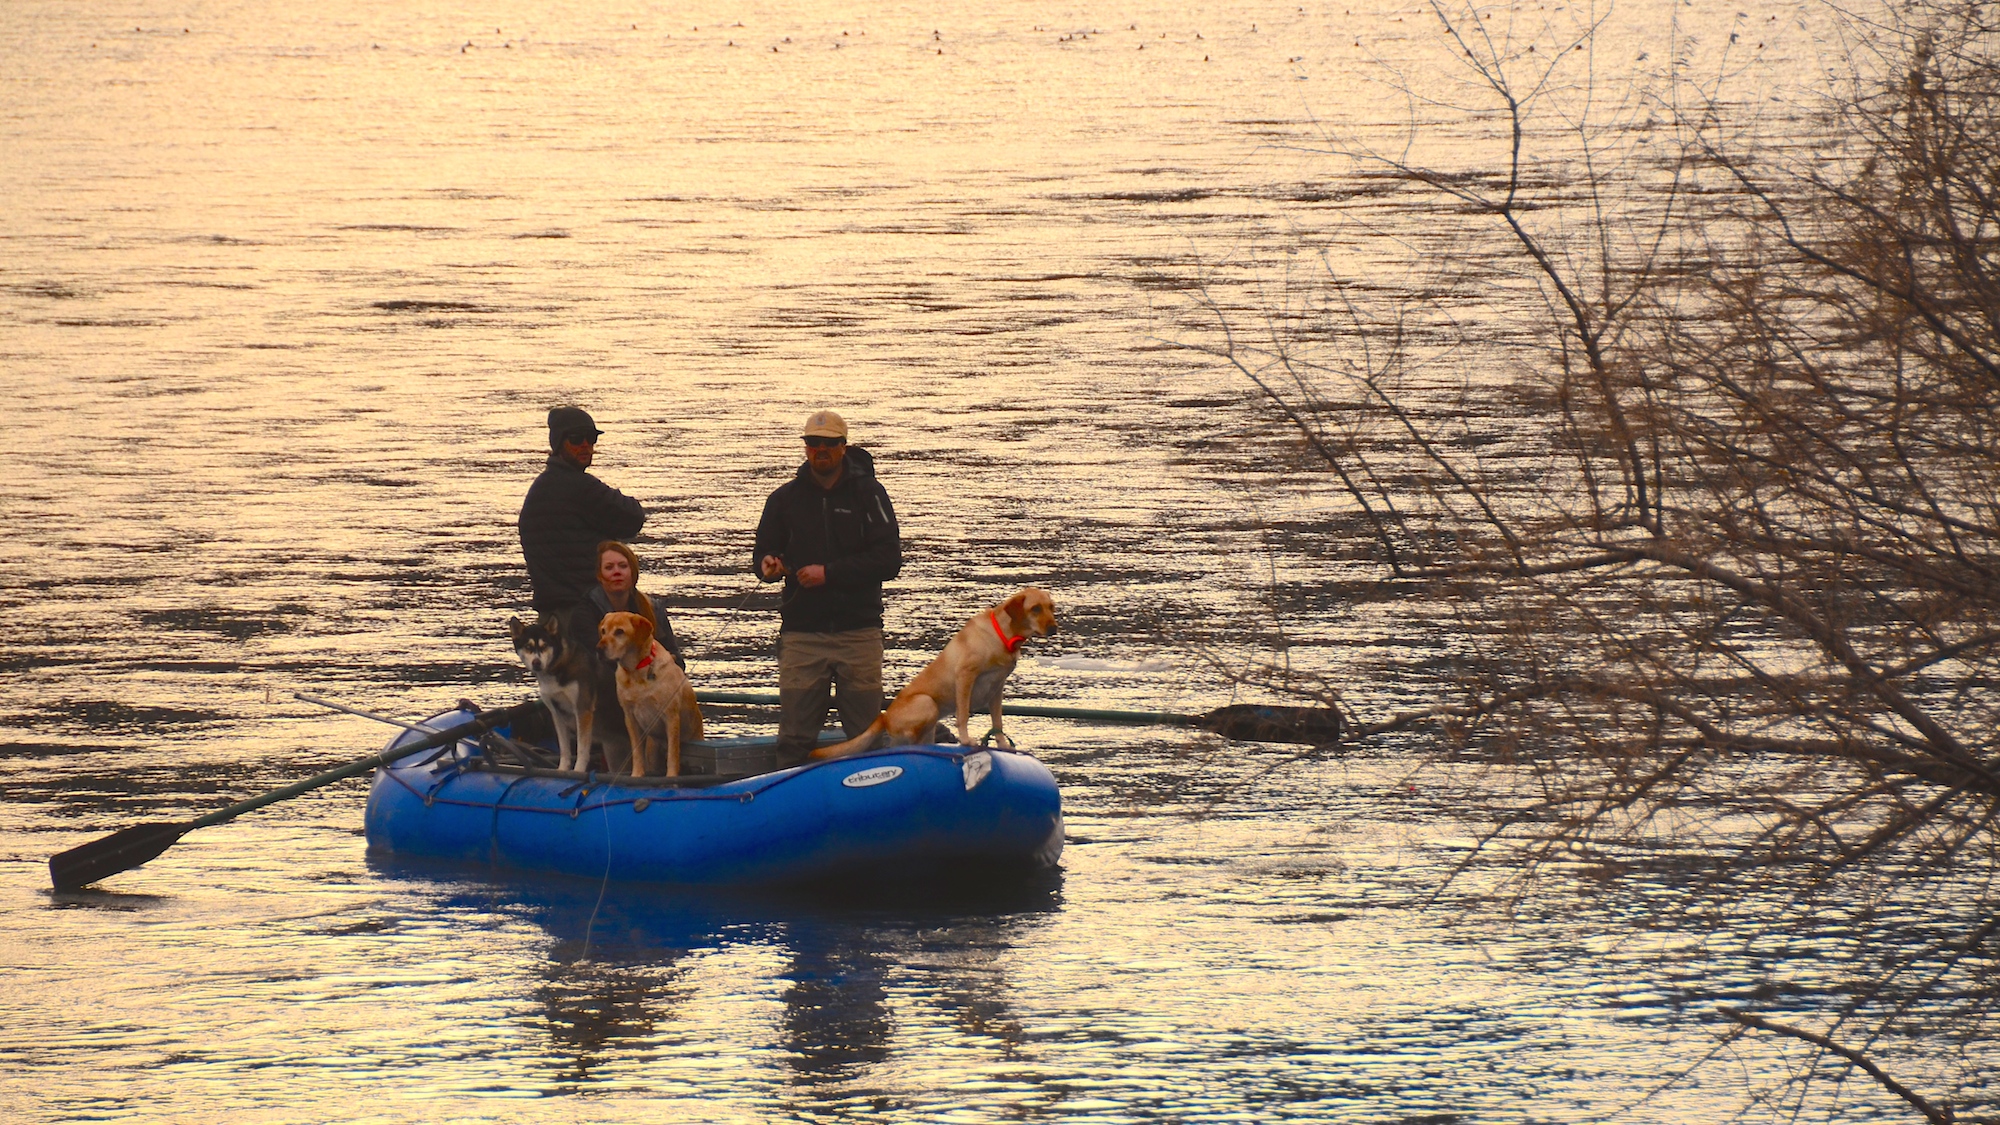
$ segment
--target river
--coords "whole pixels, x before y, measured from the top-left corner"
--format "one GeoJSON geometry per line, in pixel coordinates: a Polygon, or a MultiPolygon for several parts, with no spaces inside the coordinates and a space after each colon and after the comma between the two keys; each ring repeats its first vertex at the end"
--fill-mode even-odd
{"type": "MultiPolygon", "coordinates": [[[[889,594],[890,682],[918,668],[969,613],[1028,581],[1054,590],[1064,630],[1020,665],[1015,695],[1082,705],[1200,710],[1239,698],[1223,670],[1258,651],[1266,586],[1316,572],[1325,543],[1258,531],[1326,519],[1331,495],[1266,455],[1274,428],[1237,375],[1180,346],[1201,332],[1196,283],[1247,315],[1284,299],[1289,250],[1329,247],[1366,266],[1373,237],[1421,243],[1425,216],[1338,190],[1327,137],[1394,124],[1407,101],[1383,75],[1432,34],[1424,9],[1253,3],[842,7],[810,4],[48,3],[0,5],[0,413],[18,449],[0,480],[0,1000],[0,1116],[8,1120],[674,1120],[1599,1122],[1721,1120],[1786,1073],[1780,1047],[1746,1040],[1684,1082],[1665,1081],[1715,1048],[1714,1001],[1821,974],[1810,948],[1772,955],[1739,933],[1645,928],[1585,891],[1559,887],[1505,918],[1470,881],[1438,893],[1469,838],[1461,813],[1415,778],[1416,737],[1316,756],[1178,732],[1016,719],[1009,728],[1063,783],[1070,840],[1060,877],[996,897],[868,901],[694,897],[405,866],[366,853],[355,781],[207,830],[93,893],[51,895],[46,857],[135,820],[189,817],[378,748],[384,729],[294,701],[305,690],[414,719],[469,696],[492,706],[527,694],[505,627],[527,601],[512,520],[544,454],[543,412],[560,401],[587,405],[605,431],[595,471],[648,506],[641,583],[672,613],[698,687],[770,690],[774,599],[746,573],[761,498],[796,466],[798,424],[815,407],[840,409],[899,507],[908,562],[889,594]]],[[[1326,595],[1289,628],[1297,667],[1341,678],[1350,706],[1378,715],[1424,695],[1415,667],[1449,638],[1405,631],[1393,605],[1326,595]]],[[[1791,3],[1681,17],[1792,30],[1790,67],[1810,56],[1791,3]]],[[[1658,0],[1606,25],[1621,51],[1674,11],[1658,0]]],[[[1855,1089],[1846,1120],[1895,1119],[1896,1106],[1855,1089]]],[[[723,734],[764,730],[768,715],[717,709],[723,734]]]]}

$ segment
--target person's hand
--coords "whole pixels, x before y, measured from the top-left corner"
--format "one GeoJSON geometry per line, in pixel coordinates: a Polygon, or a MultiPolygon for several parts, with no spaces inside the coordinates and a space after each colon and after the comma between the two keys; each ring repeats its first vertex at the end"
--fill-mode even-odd
{"type": "Polygon", "coordinates": [[[797,572],[796,576],[801,586],[809,588],[821,586],[826,582],[824,565],[813,564],[802,568],[797,572]]]}
{"type": "Polygon", "coordinates": [[[760,574],[766,579],[775,579],[782,576],[786,573],[786,569],[781,559],[773,555],[766,555],[760,561],[760,574]]]}

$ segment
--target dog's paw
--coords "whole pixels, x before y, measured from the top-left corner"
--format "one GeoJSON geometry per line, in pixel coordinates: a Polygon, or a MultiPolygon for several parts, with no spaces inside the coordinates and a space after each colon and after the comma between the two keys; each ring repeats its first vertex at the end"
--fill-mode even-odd
{"type": "Polygon", "coordinates": [[[1011,752],[1015,747],[1011,739],[999,730],[990,731],[991,744],[995,748],[1011,752]]]}

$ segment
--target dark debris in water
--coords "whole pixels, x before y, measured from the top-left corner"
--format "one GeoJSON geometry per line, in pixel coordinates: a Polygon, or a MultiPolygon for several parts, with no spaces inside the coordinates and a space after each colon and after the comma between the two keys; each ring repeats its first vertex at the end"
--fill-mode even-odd
{"type": "Polygon", "coordinates": [[[394,919],[371,918],[344,924],[329,926],[311,931],[315,934],[325,936],[342,936],[390,932],[398,926],[394,919]]]}
{"type": "Polygon", "coordinates": [[[10,741],[0,743],[0,760],[19,758],[37,760],[119,752],[121,748],[107,744],[97,743],[63,743],[10,741]]]}
{"type": "Polygon", "coordinates": [[[196,607],[142,611],[137,616],[141,623],[155,630],[214,634],[242,641],[259,635],[291,633],[298,621],[310,612],[303,606],[281,605],[266,610],[252,611],[220,607],[196,607]]]}
{"type": "Polygon", "coordinates": [[[82,298],[86,295],[81,291],[53,281],[38,281],[0,286],[0,291],[10,292],[21,296],[54,300],[69,300],[82,298]]]}
{"type": "Polygon", "coordinates": [[[1211,189],[1188,188],[1154,191],[1110,192],[1093,194],[1082,198],[1093,200],[1140,203],[1170,203],[1191,202],[1212,198],[1221,193],[1211,189]]]}
{"type": "Polygon", "coordinates": [[[372,302],[370,307],[389,312],[468,312],[487,313],[500,311],[490,306],[474,303],[454,301],[407,299],[394,299],[372,302]]]}
{"type": "Polygon", "coordinates": [[[426,482],[410,477],[397,477],[365,472],[338,472],[326,474],[328,480],[338,480],[370,487],[403,489],[423,486],[426,482]]]}
{"type": "Polygon", "coordinates": [[[220,722],[233,717],[217,711],[179,708],[164,706],[137,706],[113,700],[83,700],[54,705],[46,709],[46,713],[70,723],[83,725],[95,730],[126,730],[151,731],[220,722]]]}

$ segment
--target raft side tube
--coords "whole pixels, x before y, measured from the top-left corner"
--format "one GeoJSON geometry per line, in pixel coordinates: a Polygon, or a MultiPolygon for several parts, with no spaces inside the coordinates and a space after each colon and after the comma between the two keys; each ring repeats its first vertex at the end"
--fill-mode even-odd
{"type": "Polygon", "coordinates": [[[417,756],[378,771],[368,804],[366,831],[372,851],[591,877],[691,885],[782,883],[860,873],[905,878],[962,867],[1038,869],[1058,863],[1062,845],[1060,793],[1043,763],[1020,753],[938,745],[899,747],[742,778],[613,780],[489,766],[464,742],[443,757],[417,756]]]}

